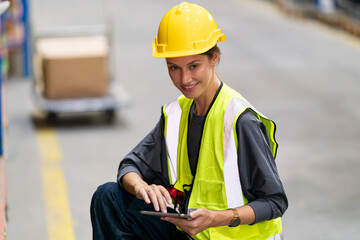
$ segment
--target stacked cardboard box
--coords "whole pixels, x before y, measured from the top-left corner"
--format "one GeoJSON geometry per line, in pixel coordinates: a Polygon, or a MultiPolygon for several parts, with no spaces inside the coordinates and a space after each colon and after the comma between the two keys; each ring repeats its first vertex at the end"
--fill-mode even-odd
{"type": "Polygon", "coordinates": [[[45,97],[51,99],[87,98],[88,97],[100,97],[106,95],[108,91],[108,54],[109,50],[107,41],[104,36],[87,36],[85,37],[74,37],[48,38],[38,39],[35,46],[37,53],[41,60],[40,64],[44,89],[43,92],[45,97]]]}

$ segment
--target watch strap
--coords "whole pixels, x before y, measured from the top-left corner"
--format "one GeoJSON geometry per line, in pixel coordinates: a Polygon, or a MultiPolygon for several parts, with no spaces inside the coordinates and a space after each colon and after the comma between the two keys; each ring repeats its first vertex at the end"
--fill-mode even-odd
{"type": "Polygon", "coordinates": [[[241,219],[239,217],[238,211],[234,208],[231,208],[227,210],[232,210],[232,211],[234,215],[233,219],[232,220],[228,226],[231,227],[233,226],[233,222],[237,219],[241,219]]]}

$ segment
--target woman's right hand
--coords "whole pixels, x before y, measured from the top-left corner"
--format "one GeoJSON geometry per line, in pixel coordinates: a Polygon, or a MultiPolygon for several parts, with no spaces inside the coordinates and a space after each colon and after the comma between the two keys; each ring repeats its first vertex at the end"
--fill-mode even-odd
{"type": "Polygon", "coordinates": [[[170,204],[172,203],[171,197],[169,193],[163,186],[159,185],[151,184],[153,185],[148,185],[137,173],[133,172],[129,172],[122,177],[122,184],[126,190],[134,195],[139,199],[143,199],[147,204],[153,204],[155,210],[158,211],[160,210],[165,213],[167,212],[167,203],[170,204]]]}
{"type": "Polygon", "coordinates": [[[163,186],[159,185],[154,185],[156,184],[149,185],[143,181],[142,182],[138,182],[134,187],[135,192],[135,196],[140,199],[142,199],[148,204],[152,203],[156,212],[160,210],[165,213],[167,212],[167,203],[170,204],[172,203],[171,197],[169,193],[163,186]]]}

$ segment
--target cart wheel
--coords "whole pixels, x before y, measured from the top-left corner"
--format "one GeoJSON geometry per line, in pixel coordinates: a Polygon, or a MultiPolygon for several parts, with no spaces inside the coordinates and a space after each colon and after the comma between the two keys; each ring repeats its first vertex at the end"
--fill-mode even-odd
{"type": "Polygon", "coordinates": [[[54,112],[49,112],[46,117],[49,122],[56,122],[58,118],[58,115],[54,112]]]}
{"type": "Polygon", "coordinates": [[[112,123],[114,121],[115,117],[115,113],[116,113],[114,109],[108,109],[110,110],[105,110],[105,114],[106,120],[107,122],[112,123]]]}

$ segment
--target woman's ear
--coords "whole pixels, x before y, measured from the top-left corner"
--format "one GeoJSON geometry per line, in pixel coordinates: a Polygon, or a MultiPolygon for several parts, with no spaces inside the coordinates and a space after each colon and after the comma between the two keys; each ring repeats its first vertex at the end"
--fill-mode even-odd
{"type": "Polygon", "coordinates": [[[218,64],[220,56],[218,53],[214,53],[212,58],[211,63],[212,66],[216,66],[218,64]]]}

